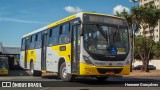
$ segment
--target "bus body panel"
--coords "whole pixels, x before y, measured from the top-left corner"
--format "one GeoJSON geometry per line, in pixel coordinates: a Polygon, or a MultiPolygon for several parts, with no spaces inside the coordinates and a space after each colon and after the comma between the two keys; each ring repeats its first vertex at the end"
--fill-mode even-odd
{"type": "Polygon", "coordinates": [[[36,55],[36,50],[32,49],[33,50],[28,50],[27,61],[28,63],[31,62],[32,59],[34,63],[35,61],[36,63],[36,57],[37,53],[36,55]]]}
{"type": "Polygon", "coordinates": [[[58,61],[60,57],[58,54],[59,53],[55,50],[51,50],[53,49],[51,47],[47,47],[47,55],[46,59],[47,57],[46,62],[46,71],[57,72],[58,72],[58,61]]]}
{"type": "Polygon", "coordinates": [[[58,63],[61,57],[62,58],[64,59],[66,63],[67,71],[69,73],[71,73],[71,44],[70,43],[68,44],[60,45],[52,46],[47,49],[48,53],[47,54],[48,58],[47,59],[49,65],[49,61],[54,63],[53,64],[52,66],[51,63],[47,70],[51,71],[52,70],[54,72],[58,72],[58,63]],[[63,49],[64,47],[64,51],[63,49]],[[60,50],[61,49],[63,50],[60,50]]]}
{"type": "Polygon", "coordinates": [[[20,54],[20,67],[24,68],[24,64],[25,56],[25,51],[21,51],[20,54]]]}
{"type": "Polygon", "coordinates": [[[95,66],[91,65],[81,62],[80,65],[80,75],[87,75],[85,76],[90,75],[102,75],[106,76],[110,74],[103,73],[105,70],[106,70],[106,73],[108,69],[108,72],[113,72],[114,74],[112,75],[128,75],[130,71],[130,65],[123,66],[119,67],[115,66],[95,66]],[[123,69],[119,71],[118,72],[120,73],[114,73],[117,72],[118,68],[119,69],[123,69]],[[98,69],[102,69],[101,70],[100,72],[98,70],[98,69]],[[101,73],[100,73],[101,71],[102,73],[101,73]]]}
{"type": "Polygon", "coordinates": [[[39,49],[35,49],[36,55],[36,59],[33,61],[35,61],[34,64],[34,70],[39,70],[40,72],[41,68],[41,48],[39,49]]]}

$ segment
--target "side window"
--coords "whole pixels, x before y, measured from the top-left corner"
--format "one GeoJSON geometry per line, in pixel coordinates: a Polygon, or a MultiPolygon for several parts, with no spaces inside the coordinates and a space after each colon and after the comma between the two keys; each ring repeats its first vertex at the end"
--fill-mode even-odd
{"type": "Polygon", "coordinates": [[[21,44],[21,50],[24,51],[25,49],[25,38],[23,38],[21,44]]]}
{"type": "Polygon", "coordinates": [[[37,33],[35,36],[35,49],[37,49],[41,48],[42,40],[41,42],[42,37],[41,39],[41,33],[37,33]]]}
{"type": "Polygon", "coordinates": [[[69,23],[67,23],[65,24],[60,27],[60,31],[59,44],[63,44],[71,42],[70,41],[70,34],[69,27],[69,23]]]}
{"type": "Polygon", "coordinates": [[[32,35],[30,38],[30,49],[34,49],[35,43],[35,35],[32,35]]]}
{"type": "Polygon", "coordinates": [[[25,40],[25,49],[28,50],[29,50],[30,46],[30,37],[26,37],[25,40]]]}
{"type": "Polygon", "coordinates": [[[30,36],[30,44],[32,41],[32,36],[30,36]]]}
{"type": "Polygon", "coordinates": [[[49,30],[49,39],[48,46],[57,45],[58,44],[59,32],[59,27],[55,27],[49,30]]]}
{"type": "Polygon", "coordinates": [[[31,48],[32,38],[32,36],[29,36],[28,38],[27,49],[28,50],[32,49],[31,48]]]}
{"type": "Polygon", "coordinates": [[[35,37],[35,42],[38,41],[38,34],[36,34],[35,37]]]}

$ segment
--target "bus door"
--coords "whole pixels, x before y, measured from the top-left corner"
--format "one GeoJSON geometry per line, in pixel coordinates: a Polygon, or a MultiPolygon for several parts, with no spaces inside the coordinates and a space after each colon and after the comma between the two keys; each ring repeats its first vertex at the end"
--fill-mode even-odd
{"type": "Polygon", "coordinates": [[[47,42],[47,34],[42,34],[42,46],[41,50],[42,48],[41,53],[41,70],[46,70],[46,56],[47,42]]]}
{"type": "Polygon", "coordinates": [[[24,68],[28,68],[27,65],[27,59],[28,55],[29,43],[29,38],[26,38],[25,41],[25,51],[24,64],[24,68]]]}
{"type": "Polygon", "coordinates": [[[80,32],[79,34],[80,30],[79,27],[80,29],[80,25],[74,25],[72,28],[72,49],[71,47],[72,51],[71,49],[72,53],[71,51],[72,58],[71,67],[72,73],[78,73],[79,72],[79,68],[80,54],[80,32]]]}

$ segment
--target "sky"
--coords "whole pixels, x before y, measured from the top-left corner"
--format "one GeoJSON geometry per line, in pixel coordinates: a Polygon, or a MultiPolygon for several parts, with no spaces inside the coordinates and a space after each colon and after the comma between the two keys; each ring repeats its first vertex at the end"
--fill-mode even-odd
{"type": "Polygon", "coordinates": [[[0,42],[4,43],[3,44],[3,46],[10,47],[20,47],[21,43],[21,40],[22,36],[33,31],[51,23],[64,18],[73,14],[76,13],[83,11],[86,12],[91,12],[95,11],[99,13],[114,15],[114,14],[116,11],[120,12],[124,9],[129,12],[130,8],[135,5],[134,4],[131,0],[0,0],[0,42]]]}

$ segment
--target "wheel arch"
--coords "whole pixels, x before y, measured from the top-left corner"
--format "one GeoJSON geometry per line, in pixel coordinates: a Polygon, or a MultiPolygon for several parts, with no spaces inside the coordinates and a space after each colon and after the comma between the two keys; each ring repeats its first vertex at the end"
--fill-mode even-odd
{"type": "Polygon", "coordinates": [[[29,68],[30,70],[31,64],[32,62],[33,64],[33,59],[30,59],[30,60],[29,64],[30,62],[29,66],[30,64],[29,68]]]}
{"type": "Polygon", "coordinates": [[[60,68],[61,64],[65,62],[66,62],[64,57],[60,57],[59,61],[58,62],[58,74],[59,76],[60,68]]]}

